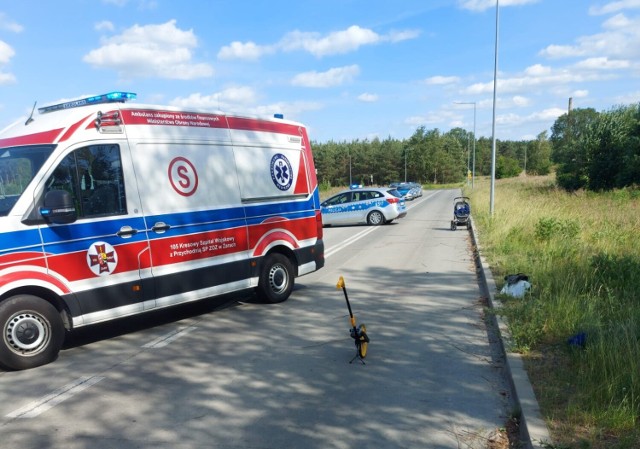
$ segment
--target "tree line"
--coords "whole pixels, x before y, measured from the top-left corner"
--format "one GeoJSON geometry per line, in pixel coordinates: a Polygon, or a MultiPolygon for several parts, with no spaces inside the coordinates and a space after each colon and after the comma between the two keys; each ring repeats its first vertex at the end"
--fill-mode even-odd
{"type": "Polygon", "coordinates": [[[626,106],[618,106],[603,112],[596,112],[593,108],[578,109],[571,111],[557,119],[552,128],[551,142],[553,147],[552,160],[557,166],[556,178],[559,186],[569,191],[584,189],[596,191],[607,190],[632,186],[640,186],[640,104],[626,106]]]}
{"type": "MultiPolygon", "coordinates": [[[[552,126],[550,138],[547,131],[540,132],[535,139],[527,141],[496,140],[496,174],[497,179],[516,176],[524,172],[530,175],[546,175],[555,169],[557,182],[560,187],[567,190],[587,189],[592,190],[604,190],[640,184],[640,105],[618,107],[600,113],[592,109],[575,109],[559,117],[552,126]]],[[[373,185],[387,185],[393,182],[408,181],[424,184],[446,184],[465,182],[469,173],[474,172],[476,176],[489,176],[491,172],[492,142],[490,138],[480,137],[474,142],[474,134],[459,127],[444,133],[437,129],[427,129],[422,125],[407,139],[400,140],[391,138],[367,140],[312,142],[319,183],[325,188],[352,184],[373,185]]]]}
{"type": "MultiPolygon", "coordinates": [[[[458,127],[444,133],[437,129],[428,130],[424,127],[419,127],[410,138],[401,140],[393,138],[336,142],[332,141],[324,143],[312,142],[319,183],[324,187],[354,184],[371,185],[387,185],[393,182],[409,181],[424,184],[442,184],[459,183],[465,181],[469,172],[475,172],[476,177],[491,175],[492,140],[481,136],[476,142],[474,151],[473,133],[458,127]]],[[[548,174],[551,169],[551,145],[545,131],[532,141],[496,141],[496,178],[517,176],[524,170],[530,174],[548,174]]]]}

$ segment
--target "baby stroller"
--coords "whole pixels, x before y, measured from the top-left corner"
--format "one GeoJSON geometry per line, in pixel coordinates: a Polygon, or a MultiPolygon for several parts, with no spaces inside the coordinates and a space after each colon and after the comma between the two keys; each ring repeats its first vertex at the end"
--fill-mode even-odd
{"type": "Polygon", "coordinates": [[[454,211],[453,218],[451,221],[451,230],[456,230],[458,225],[462,226],[463,224],[467,229],[471,229],[471,225],[470,218],[471,209],[468,200],[470,199],[467,197],[456,197],[454,200],[454,211]]]}

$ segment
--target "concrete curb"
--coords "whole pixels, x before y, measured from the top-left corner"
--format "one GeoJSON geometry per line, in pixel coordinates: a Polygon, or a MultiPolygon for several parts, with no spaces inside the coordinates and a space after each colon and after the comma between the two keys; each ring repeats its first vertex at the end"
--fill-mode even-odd
{"type": "MultiPolygon", "coordinates": [[[[549,448],[548,444],[552,442],[549,431],[543,418],[521,356],[509,351],[509,345],[510,336],[507,325],[504,319],[496,314],[491,315],[500,334],[501,349],[505,357],[505,368],[516,410],[520,412],[520,438],[528,449],[540,449],[549,448]]],[[[481,250],[473,220],[471,220],[472,226],[471,231],[475,262],[480,278],[480,282],[489,303],[490,309],[495,309],[497,287],[489,266],[482,255],[481,250]]]]}

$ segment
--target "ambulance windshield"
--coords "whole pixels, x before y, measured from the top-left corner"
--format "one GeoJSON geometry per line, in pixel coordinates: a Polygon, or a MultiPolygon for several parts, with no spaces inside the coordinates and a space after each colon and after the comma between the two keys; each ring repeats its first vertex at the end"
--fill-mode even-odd
{"type": "Polygon", "coordinates": [[[0,216],[7,216],[45,161],[50,155],[55,147],[54,145],[35,145],[33,146],[28,146],[4,148],[0,149],[0,216]]]}

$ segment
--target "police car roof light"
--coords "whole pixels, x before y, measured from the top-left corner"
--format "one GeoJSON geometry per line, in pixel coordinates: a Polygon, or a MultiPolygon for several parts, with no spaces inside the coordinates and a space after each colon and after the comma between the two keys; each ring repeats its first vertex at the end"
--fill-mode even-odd
{"type": "Polygon", "coordinates": [[[39,113],[45,113],[89,105],[116,102],[124,102],[128,100],[136,99],[137,95],[136,93],[124,92],[117,91],[109,93],[85,98],[61,103],[44,107],[38,109],[39,113]]]}

